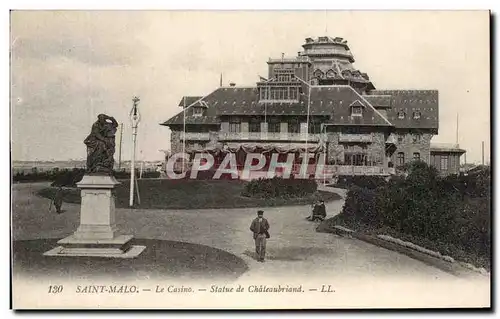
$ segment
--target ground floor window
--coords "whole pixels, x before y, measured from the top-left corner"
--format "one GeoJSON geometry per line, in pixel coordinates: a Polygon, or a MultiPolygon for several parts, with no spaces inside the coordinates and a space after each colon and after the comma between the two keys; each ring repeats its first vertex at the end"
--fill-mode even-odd
{"type": "Polygon", "coordinates": [[[261,130],[261,125],[260,121],[255,119],[251,119],[249,123],[249,132],[260,132],[261,130]]]}
{"type": "Polygon", "coordinates": [[[440,169],[443,170],[447,170],[448,168],[448,156],[441,156],[440,169]]]}
{"type": "Polygon", "coordinates": [[[269,119],[268,122],[268,132],[271,133],[280,133],[281,129],[281,124],[279,120],[277,119],[269,119]]]}
{"type": "Polygon", "coordinates": [[[397,164],[401,166],[405,164],[405,157],[403,152],[399,152],[397,155],[397,164]]]}
{"type": "Polygon", "coordinates": [[[414,154],[413,152],[413,157],[414,161],[419,161],[420,159],[420,154],[419,152],[415,152],[414,154]]]}
{"type": "Polygon", "coordinates": [[[293,121],[288,122],[288,133],[300,133],[300,125],[298,121],[296,120],[291,120],[293,121]]]}
{"type": "Polygon", "coordinates": [[[348,153],[344,155],[344,164],[346,165],[363,166],[367,166],[370,164],[369,161],[369,156],[365,154],[361,153],[348,153]]]}
{"type": "Polygon", "coordinates": [[[241,132],[241,123],[240,119],[236,117],[232,117],[230,120],[229,127],[229,131],[232,133],[237,133],[241,132]]]}

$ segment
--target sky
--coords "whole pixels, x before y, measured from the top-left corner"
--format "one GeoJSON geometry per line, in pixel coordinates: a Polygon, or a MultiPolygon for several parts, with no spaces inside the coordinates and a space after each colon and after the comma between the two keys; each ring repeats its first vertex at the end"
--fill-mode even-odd
{"type": "Polygon", "coordinates": [[[438,143],[456,143],[457,114],[459,114],[459,146],[467,151],[467,162],[481,162],[481,142],[485,141],[485,163],[490,159],[490,101],[489,12],[483,11],[275,11],[12,11],[11,16],[11,151],[13,160],[55,160],[84,159],[86,151],[83,142],[100,112],[110,115],[123,125],[123,160],[131,159],[132,141],[129,115],[133,96],[138,95],[141,99],[139,107],[142,116],[138,136],[137,159],[158,160],[164,158],[161,150],[170,149],[170,130],[160,124],[182,110],[177,106],[183,95],[206,95],[218,87],[221,73],[225,85],[233,81],[239,86],[254,86],[259,74],[266,77],[268,57],[295,56],[306,38],[327,35],[346,39],[355,58],[354,66],[369,75],[377,89],[439,89],[439,134],[431,141],[438,143]]]}

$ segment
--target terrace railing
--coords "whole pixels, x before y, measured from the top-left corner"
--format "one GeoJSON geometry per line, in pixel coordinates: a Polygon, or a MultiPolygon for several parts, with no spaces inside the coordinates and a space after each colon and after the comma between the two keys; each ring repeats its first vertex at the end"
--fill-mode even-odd
{"type": "Polygon", "coordinates": [[[352,142],[365,143],[369,143],[373,142],[373,136],[370,134],[340,134],[339,137],[339,142],[352,142]]]}
{"type": "Polygon", "coordinates": [[[180,132],[180,140],[184,140],[201,141],[208,141],[210,140],[210,136],[208,132],[180,132]]]}
{"type": "Polygon", "coordinates": [[[244,141],[248,140],[257,141],[277,141],[300,142],[305,142],[306,140],[310,142],[319,142],[320,134],[310,134],[308,135],[304,133],[282,133],[260,132],[219,132],[219,140],[224,141],[230,140],[235,141],[244,141]]]}

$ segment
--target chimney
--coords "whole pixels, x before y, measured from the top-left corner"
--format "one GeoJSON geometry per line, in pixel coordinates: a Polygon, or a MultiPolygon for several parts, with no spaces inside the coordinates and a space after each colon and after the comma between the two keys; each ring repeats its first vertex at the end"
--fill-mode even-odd
{"type": "Polygon", "coordinates": [[[232,87],[234,87],[236,84],[233,82],[231,82],[230,85],[232,87]]]}

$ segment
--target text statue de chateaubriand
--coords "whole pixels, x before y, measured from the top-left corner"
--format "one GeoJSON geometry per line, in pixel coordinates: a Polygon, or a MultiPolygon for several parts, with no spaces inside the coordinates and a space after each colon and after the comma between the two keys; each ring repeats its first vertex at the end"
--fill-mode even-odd
{"type": "Polygon", "coordinates": [[[87,147],[87,163],[86,161],[87,174],[100,174],[107,175],[112,173],[114,164],[115,140],[115,135],[118,125],[117,121],[113,117],[103,114],[99,114],[96,122],[92,126],[91,132],[84,141],[84,142],[87,147]]]}

